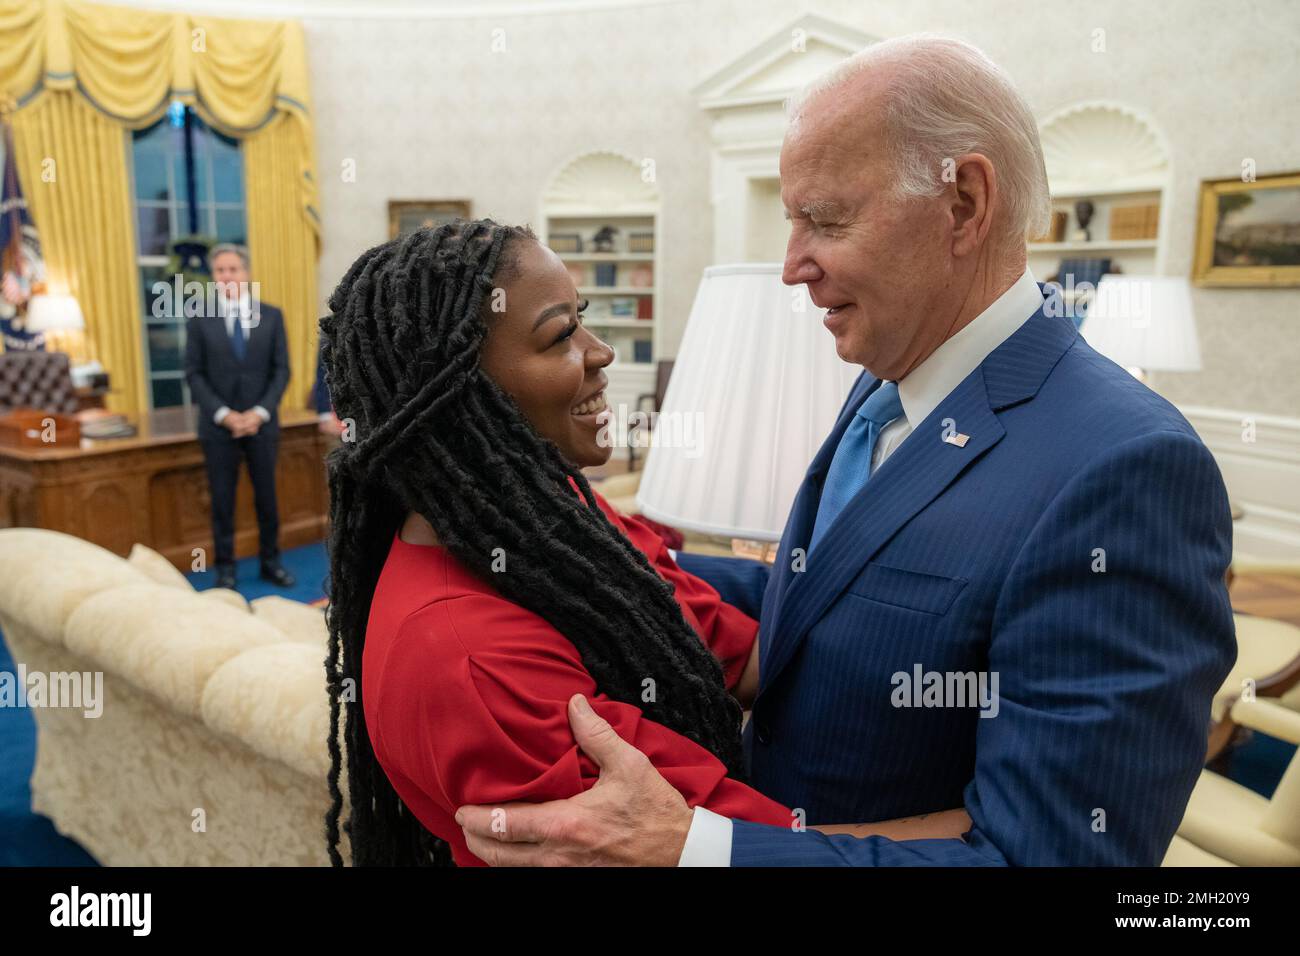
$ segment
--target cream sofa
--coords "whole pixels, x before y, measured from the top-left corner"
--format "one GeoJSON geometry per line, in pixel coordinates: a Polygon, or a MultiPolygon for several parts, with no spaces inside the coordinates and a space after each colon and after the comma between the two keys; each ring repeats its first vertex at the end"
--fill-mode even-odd
{"type": "Polygon", "coordinates": [[[102,673],[102,714],[88,718],[83,708],[32,706],[38,732],[36,762],[31,781],[33,807],[105,865],[328,865],[323,823],[328,804],[328,705],[324,677],[327,638],[323,611],[273,595],[252,601],[224,588],[199,593],[162,556],[138,545],[127,560],[79,538],[40,529],[0,529],[0,625],[15,661],[30,674],[102,673]]]}
{"type": "MultiPolygon", "coordinates": [[[[79,538],[37,529],[0,529],[0,625],[15,661],[33,674],[103,672],[102,715],[91,718],[80,708],[32,707],[38,730],[37,759],[31,782],[34,811],[50,817],[60,833],[75,839],[104,865],[328,865],[323,823],[328,804],[328,702],[323,680],[327,638],[322,611],[272,595],[249,602],[225,588],[198,592],[162,556],[138,545],[126,560],[79,538]]],[[[1232,865],[1177,836],[1164,866],[1232,865]]]]}

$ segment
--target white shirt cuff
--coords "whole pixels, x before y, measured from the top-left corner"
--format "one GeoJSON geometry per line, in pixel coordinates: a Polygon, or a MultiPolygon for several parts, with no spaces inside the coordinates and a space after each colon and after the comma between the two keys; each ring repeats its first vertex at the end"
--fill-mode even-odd
{"type": "Polygon", "coordinates": [[[219,425],[230,410],[228,406],[222,406],[218,408],[214,414],[214,422],[219,425]]]}
{"type": "Polygon", "coordinates": [[[671,548],[667,549],[670,556],[675,562],[677,558],[678,552],[675,550],[671,548]]]}
{"type": "Polygon", "coordinates": [[[253,411],[261,417],[264,423],[269,422],[270,414],[263,406],[257,405],[253,407],[253,411]]]}
{"type": "Polygon", "coordinates": [[[678,863],[678,867],[728,867],[730,863],[732,842],[732,823],[730,819],[715,813],[702,806],[696,806],[694,812],[693,819],[678,863]]]}

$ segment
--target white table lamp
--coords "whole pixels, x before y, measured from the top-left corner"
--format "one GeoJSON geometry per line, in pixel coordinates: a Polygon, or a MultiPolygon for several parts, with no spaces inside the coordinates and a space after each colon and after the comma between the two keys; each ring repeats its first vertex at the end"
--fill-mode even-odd
{"type": "Polygon", "coordinates": [[[84,319],[77,300],[71,295],[38,295],[32,297],[29,303],[25,326],[29,332],[55,332],[84,330],[84,319]]]}
{"type": "Polygon", "coordinates": [[[1094,349],[1143,378],[1144,371],[1192,371],[1202,368],[1189,281],[1181,277],[1108,275],[1102,277],[1079,333],[1094,349]]]}
{"type": "Polygon", "coordinates": [[[812,303],[805,286],[784,286],[779,263],[709,266],[701,280],[659,415],[636,500],[645,516],[684,530],[768,542],[779,540],[798,488],[813,457],[830,432],[840,409],[862,367],[843,362],[836,353],[834,336],[821,324],[825,312],[812,303]]]}

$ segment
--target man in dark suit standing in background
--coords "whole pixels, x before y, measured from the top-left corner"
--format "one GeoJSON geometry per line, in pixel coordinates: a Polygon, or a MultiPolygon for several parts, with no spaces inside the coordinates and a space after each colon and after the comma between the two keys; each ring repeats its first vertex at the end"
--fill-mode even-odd
{"type": "Polygon", "coordinates": [[[290,376],[286,336],[281,310],[258,299],[249,285],[249,254],[243,246],[223,244],[213,248],[209,258],[218,293],[216,314],[192,316],[188,319],[185,369],[190,389],[199,406],[198,435],[204,453],[210,492],[218,587],[235,588],[234,546],[234,505],[241,456],[248,460],[259,530],[260,577],[287,588],[296,582],[280,562],[275,475],[279,430],[276,409],[290,376]]]}

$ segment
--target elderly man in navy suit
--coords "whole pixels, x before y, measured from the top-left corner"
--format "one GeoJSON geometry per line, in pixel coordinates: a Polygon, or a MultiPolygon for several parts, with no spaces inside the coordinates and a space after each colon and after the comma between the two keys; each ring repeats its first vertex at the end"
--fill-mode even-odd
{"type": "Polygon", "coordinates": [[[1159,865],[1171,841],[1205,758],[1211,699],[1236,659],[1235,635],[1224,575],[1231,554],[1230,508],[1215,460],[1175,408],[1085,343],[1061,304],[1027,269],[1025,239],[1045,231],[1050,197],[1034,119],[1007,77],[978,50],[958,41],[920,35],[876,44],[831,71],[794,104],[780,162],[782,200],[792,225],[783,279],[808,286],[842,357],[865,368],[798,492],[772,569],[681,558],[734,603],[760,614],[759,678],[745,737],[752,786],[800,812],[788,828],[734,821],[686,804],[640,755],[574,698],[569,711],[577,742],[602,769],[597,785],[573,799],[540,806],[507,806],[502,828],[489,807],[464,807],[458,815],[473,852],[492,864],[825,865],[1159,865]],[[955,834],[922,820],[916,840],[835,831],[836,827],[955,809],[970,817],[955,834]]]}
{"type": "Polygon", "coordinates": [[[242,245],[222,244],[213,248],[209,258],[218,293],[216,315],[197,314],[188,320],[185,365],[186,378],[199,409],[198,432],[208,477],[218,587],[235,588],[234,517],[236,489],[241,458],[248,461],[259,531],[260,577],[282,587],[292,587],[296,579],[281,565],[278,538],[279,523],[275,479],[279,432],[277,408],[290,374],[283,316],[278,308],[258,300],[251,291],[248,252],[242,245]]]}

